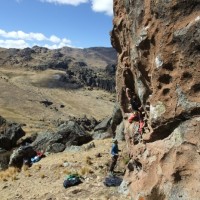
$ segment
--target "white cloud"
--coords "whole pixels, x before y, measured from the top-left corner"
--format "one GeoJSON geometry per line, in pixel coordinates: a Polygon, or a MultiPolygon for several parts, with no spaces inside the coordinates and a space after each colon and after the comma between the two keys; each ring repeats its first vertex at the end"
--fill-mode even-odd
{"type": "Polygon", "coordinates": [[[103,12],[110,16],[114,15],[113,14],[113,0],[91,0],[92,4],[92,10],[96,12],[103,12]]]}
{"type": "Polygon", "coordinates": [[[54,43],[58,43],[62,40],[61,39],[54,35],[53,35],[50,37],[50,41],[54,43]]]}
{"type": "Polygon", "coordinates": [[[38,44],[38,46],[43,46],[51,48],[60,48],[66,46],[72,46],[71,44],[71,40],[70,40],[66,38],[60,38],[55,35],[50,35],[52,36],[48,37],[41,33],[37,33],[29,32],[31,33],[26,33],[22,31],[15,31],[7,32],[4,30],[0,29],[0,45],[1,47],[10,48],[22,48],[34,46],[31,44],[38,44]],[[44,46],[44,43],[48,43],[46,44],[44,46]],[[40,42],[40,44],[37,43],[40,42]]]}
{"type": "Polygon", "coordinates": [[[89,1],[87,0],[42,0],[40,1],[45,2],[59,4],[65,5],[63,4],[68,5],[72,5],[77,6],[82,3],[86,3],[89,1]]]}
{"type": "Polygon", "coordinates": [[[22,49],[20,48],[25,48],[29,46],[30,45],[23,40],[0,40],[0,47],[9,48],[17,48],[15,47],[22,49]]]}
{"type": "Polygon", "coordinates": [[[62,43],[71,44],[71,40],[64,38],[62,39],[62,43]]]}
{"type": "Polygon", "coordinates": [[[64,38],[65,39],[60,40],[60,42],[56,44],[45,44],[44,47],[51,49],[56,49],[61,48],[66,46],[70,47],[74,47],[71,45],[71,41],[64,38]]]}
{"type": "MultiPolygon", "coordinates": [[[[52,45],[46,44],[43,46],[49,49],[56,49],[61,48],[67,46],[63,43],[58,43],[60,44],[54,44],[52,45]]],[[[68,45],[68,47],[73,47],[69,45],[68,45]]]]}
{"type": "Polygon", "coordinates": [[[70,5],[77,6],[83,3],[87,3],[91,2],[92,6],[92,10],[95,12],[102,12],[110,16],[114,15],[113,14],[113,0],[39,0],[42,2],[52,3],[56,4],[65,5],[70,5]]]}
{"type": "Polygon", "coordinates": [[[15,31],[7,32],[4,30],[0,29],[0,36],[7,38],[21,39],[26,40],[38,40],[36,41],[48,40],[48,38],[41,33],[26,33],[22,31],[15,31]]]}
{"type": "Polygon", "coordinates": [[[27,36],[27,40],[36,40],[41,41],[49,39],[41,33],[32,33],[32,32],[26,35],[29,35],[27,36]]]}

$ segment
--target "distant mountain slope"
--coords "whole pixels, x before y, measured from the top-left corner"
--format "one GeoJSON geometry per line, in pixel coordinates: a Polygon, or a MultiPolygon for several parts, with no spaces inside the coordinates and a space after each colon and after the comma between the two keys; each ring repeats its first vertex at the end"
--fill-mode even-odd
{"type": "Polygon", "coordinates": [[[35,69],[59,68],[66,69],[79,63],[78,65],[82,65],[87,66],[90,68],[99,68],[104,69],[108,64],[112,64],[116,63],[117,57],[116,51],[112,48],[101,47],[97,47],[82,49],[72,48],[68,47],[64,47],[60,49],[51,50],[43,47],[35,46],[31,48],[19,49],[8,49],[0,48],[0,67],[29,67],[35,69]]]}
{"type": "Polygon", "coordinates": [[[95,47],[83,49],[72,48],[66,47],[60,49],[50,50],[46,48],[42,47],[34,46],[33,48],[17,49],[8,49],[0,48],[0,68],[15,68],[15,70],[20,69],[44,70],[51,69],[61,70],[66,72],[66,74],[59,78],[61,85],[66,86],[66,84],[72,88],[78,88],[86,86],[97,87],[108,91],[115,92],[115,75],[117,55],[115,50],[113,48],[99,47],[95,47]]]}

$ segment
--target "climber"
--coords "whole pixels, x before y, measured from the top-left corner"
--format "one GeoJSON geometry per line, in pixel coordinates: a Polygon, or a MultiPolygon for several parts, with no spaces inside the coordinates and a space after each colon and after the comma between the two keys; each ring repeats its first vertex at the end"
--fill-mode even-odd
{"type": "Polygon", "coordinates": [[[112,161],[110,166],[110,170],[109,170],[111,175],[114,175],[114,169],[116,165],[118,158],[119,155],[118,154],[119,151],[122,151],[118,149],[118,143],[117,139],[113,139],[113,142],[111,150],[112,161]]]}
{"type": "Polygon", "coordinates": [[[130,103],[129,110],[132,112],[136,112],[134,111],[138,112],[138,116],[139,120],[141,123],[142,124],[144,124],[143,120],[143,116],[142,111],[143,111],[142,106],[136,95],[134,93],[133,94],[129,88],[126,88],[126,94],[128,101],[129,99],[129,105],[130,103]]]}
{"type": "Polygon", "coordinates": [[[132,123],[134,121],[139,121],[139,113],[140,112],[134,111],[129,115],[128,119],[129,123],[132,123]]]}
{"type": "Polygon", "coordinates": [[[136,95],[134,93],[133,94],[129,88],[126,88],[126,93],[127,99],[128,99],[131,106],[131,109],[134,111],[140,111],[142,108],[141,104],[138,99],[136,95]]]}

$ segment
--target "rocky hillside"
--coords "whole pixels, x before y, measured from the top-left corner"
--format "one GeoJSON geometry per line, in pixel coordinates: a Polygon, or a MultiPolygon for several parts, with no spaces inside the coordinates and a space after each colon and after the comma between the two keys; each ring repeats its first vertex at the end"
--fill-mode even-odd
{"type": "Polygon", "coordinates": [[[200,199],[200,174],[198,168],[200,165],[200,131],[200,85],[199,81],[200,75],[200,1],[196,0],[190,1],[186,0],[166,1],[162,0],[158,1],[153,0],[147,1],[133,0],[135,1],[126,1],[114,0],[114,26],[111,35],[112,44],[119,54],[118,59],[117,72],[117,94],[123,113],[129,112],[128,107],[128,100],[125,94],[125,87],[130,88],[138,97],[144,109],[146,123],[147,127],[144,132],[143,137],[144,142],[134,145],[131,142],[131,136],[135,134],[128,121],[124,120],[126,128],[125,134],[129,145],[129,151],[132,156],[127,168],[126,178],[129,188],[131,196],[136,200],[140,199],[168,199],[172,200],[183,199],[200,199]]]}
{"type": "Polygon", "coordinates": [[[90,48],[84,49],[79,49],[66,47],[60,48],[62,49],[51,50],[42,47],[34,46],[33,48],[17,49],[6,49],[0,48],[0,68],[16,68],[14,69],[22,68],[34,70],[41,70],[54,69],[59,70],[66,71],[65,75],[59,78],[63,84],[69,83],[71,88],[79,88],[84,86],[97,87],[113,92],[115,91],[115,73],[116,63],[117,57],[116,52],[113,48],[97,47],[90,48]]]}
{"type": "Polygon", "coordinates": [[[43,70],[48,68],[55,69],[66,69],[70,67],[79,65],[83,67],[83,66],[87,66],[91,68],[105,68],[108,64],[112,64],[116,63],[117,56],[116,51],[112,48],[101,47],[97,47],[82,49],[72,48],[68,47],[64,47],[60,49],[51,50],[43,47],[35,46],[31,48],[19,49],[8,49],[0,48],[0,66],[15,67],[24,67],[43,70]]]}

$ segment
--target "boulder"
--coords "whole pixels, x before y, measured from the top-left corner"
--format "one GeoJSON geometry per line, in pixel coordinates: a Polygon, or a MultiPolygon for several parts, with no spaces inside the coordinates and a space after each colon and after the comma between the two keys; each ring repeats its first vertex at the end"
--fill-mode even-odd
{"type": "Polygon", "coordinates": [[[0,149],[0,171],[6,169],[8,166],[10,158],[11,152],[9,151],[4,150],[6,149],[0,149]]]}
{"type": "Polygon", "coordinates": [[[111,132],[106,132],[108,131],[104,132],[105,131],[101,132],[103,131],[97,131],[95,132],[94,132],[92,137],[94,138],[92,139],[97,139],[95,140],[102,139],[111,138],[113,136],[111,132]]]}
{"type": "Polygon", "coordinates": [[[19,139],[19,143],[22,145],[30,144],[34,142],[38,135],[38,133],[33,133],[33,134],[21,139],[20,141],[19,139]]]}
{"type": "Polygon", "coordinates": [[[121,109],[119,103],[116,102],[114,106],[113,112],[112,115],[112,123],[116,123],[114,124],[119,125],[121,122],[123,118],[121,109]]]}
{"type": "Polygon", "coordinates": [[[115,134],[117,126],[122,122],[123,116],[122,118],[122,113],[119,103],[115,103],[115,104],[112,115],[111,128],[113,135],[114,137],[116,133],[115,134]]]}
{"type": "Polygon", "coordinates": [[[103,139],[107,138],[112,137],[112,133],[110,128],[110,124],[112,119],[111,117],[107,117],[94,128],[94,131],[92,135],[93,139],[103,139]]]}
{"type": "Polygon", "coordinates": [[[90,142],[92,139],[91,135],[85,132],[76,122],[72,121],[69,121],[63,124],[58,128],[60,130],[56,133],[59,134],[63,137],[63,140],[67,147],[68,146],[75,145],[79,146],[86,143],[90,142]]]}
{"type": "Polygon", "coordinates": [[[39,134],[38,135],[36,139],[32,144],[33,148],[39,150],[43,150],[53,152],[59,152],[63,151],[66,147],[73,145],[79,146],[88,142],[92,140],[92,139],[91,135],[85,132],[76,122],[72,121],[67,121],[59,126],[57,130],[58,131],[52,132],[47,131],[39,134]]]}
{"type": "Polygon", "coordinates": [[[92,131],[97,124],[98,124],[97,120],[93,117],[87,117],[86,115],[82,116],[84,117],[78,118],[73,117],[72,119],[74,122],[75,120],[77,124],[78,122],[78,125],[82,127],[85,131],[92,131]]]}
{"type": "Polygon", "coordinates": [[[52,144],[57,143],[62,140],[62,136],[55,133],[56,132],[44,131],[46,132],[39,133],[35,140],[31,145],[35,150],[41,150],[46,151],[47,147],[52,144]]]}
{"type": "Polygon", "coordinates": [[[65,145],[61,143],[55,143],[53,144],[48,146],[46,150],[46,152],[52,153],[56,153],[61,152],[65,150],[65,145]]]}
{"type": "Polygon", "coordinates": [[[108,117],[106,118],[99,123],[94,129],[94,132],[99,131],[105,131],[110,127],[111,119],[113,118],[110,117],[108,117]]]}
{"type": "Polygon", "coordinates": [[[5,123],[6,125],[6,120],[2,117],[0,115],[0,126],[4,125],[5,123]]]}
{"type": "Polygon", "coordinates": [[[75,146],[74,145],[66,147],[65,151],[68,152],[79,152],[83,150],[82,146],[75,146]]]}
{"type": "Polygon", "coordinates": [[[4,118],[0,117],[0,148],[2,148],[6,150],[10,150],[12,147],[16,146],[17,141],[26,134],[25,133],[22,129],[20,124],[15,123],[7,122],[4,118]]]}
{"type": "Polygon", "coordinates": [[[124,141],[125,140],[124,131],[124,122],[123,121],[117,126],[116,131],[115,138],[119,141],[124,141]]]}
{"type": "Polygon", "coordinates": [[[23,160],[26,159],[30,160],[33,157],[37,155],[36,151],[30,146],[28,145],[26,146],[22,146],[17,149],[15,149],[10,157],[9,166],[18,167],[16,168],[21,168],[23,164],[23,160]]]}

